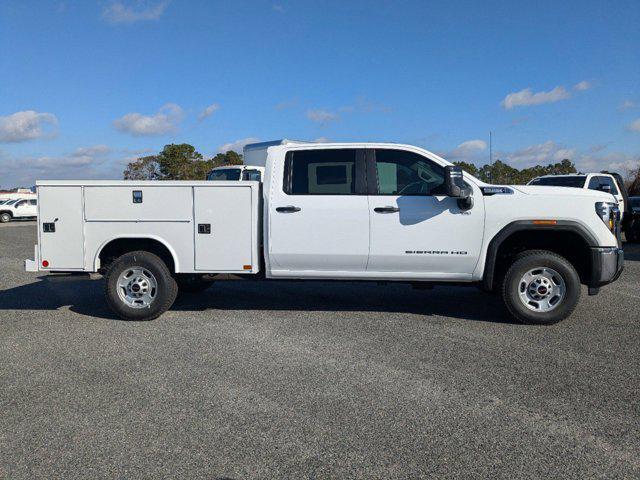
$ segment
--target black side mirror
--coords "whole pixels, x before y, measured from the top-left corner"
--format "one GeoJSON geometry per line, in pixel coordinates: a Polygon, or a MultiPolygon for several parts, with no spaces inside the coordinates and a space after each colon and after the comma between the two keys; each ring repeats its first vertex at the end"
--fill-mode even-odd
{"type": "Polygon", "coordinates": [[[472,189],[463,181],[463,172],[461,168],[457,166],[450,165],[445,167],[445,190],[447,196],[455,198],[469,198],[472,194],[472,189]]]}

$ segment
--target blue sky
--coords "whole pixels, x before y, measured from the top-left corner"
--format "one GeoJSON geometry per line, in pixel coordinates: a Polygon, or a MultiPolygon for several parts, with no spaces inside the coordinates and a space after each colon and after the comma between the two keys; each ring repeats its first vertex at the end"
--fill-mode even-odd
{"type": "Polygon", "coordinates": [[[416,144],[452,159],[483,163],[488,160],[488,131],[493,131],[495,156],[518,167],[570,158],[583,170],[614,168],[622,171],[640,162],[640,1],[439,2],[279,1],[228,2],[172,0],[1,1],[0,10],[0,186],[32,185],[36,178],[119,178],[128,159],[160,150],[167,143],[189,142],[207,157],[230,146],[240,149],[245,141],[277,138],[388,141],[416,144]]]}

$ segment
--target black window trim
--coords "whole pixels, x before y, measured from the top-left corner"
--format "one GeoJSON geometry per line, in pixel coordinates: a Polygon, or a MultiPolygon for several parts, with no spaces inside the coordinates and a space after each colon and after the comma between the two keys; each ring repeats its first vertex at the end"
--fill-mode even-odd
{"type": "Polygon", "coordinates": [[[282,187],[283,193],[288,196],[343,196],[347,197],[360,196],[367,196],[367,174],[365,162],[365,149],[353,147],[345,147],[341,148],[304,148],[286,151],[282,187]],[[304,194],[297,194],[291,193],[292,187],[292,165],[296,152],[323,151],[331,151],[334,150],[355,150],[355,193],[349,194],[322,193],[304,194]]]}

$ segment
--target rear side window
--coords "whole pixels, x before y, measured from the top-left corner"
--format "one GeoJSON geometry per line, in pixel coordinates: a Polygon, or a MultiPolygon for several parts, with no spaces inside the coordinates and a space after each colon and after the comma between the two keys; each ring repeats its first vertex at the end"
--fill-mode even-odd
{"type": "Polygon", "coordinates": [[[207,179],[207,180],[212,181],[224,181],[222,180],[231,181],[236,181],[240,180],[241,169],[237,168],[233,168],[229,169],[225,169],[215,170],[211,171],[207,179]]]}
{"type": "Polygon", "coordinates": [[[243,180],[250,181],[261,181],[261,173],[259,170],[251,169],[247,169],[243,171],[243,180]]]}
{"type": "MultiPolygon", "coordinates": [[[[546,186],[557,186],[579,188],[583,188],[586,178],[585,176],[552,176],[550,177],[542,177],[534,179],[530,183],[531,185],[546,186]]],[[[591,188],[591,183],[588,188],[591,188]]]]}
{"type": "Polygon", "coordinates": [[[444,182],[444,168],[424,157],[415,153],[400,150],[386,149],[375,149],[377,183],[377,195],[429,195],[436,194],[442,189],[444,182]]]}
{"type": "Polygon", "coordinates": [[[313,150],[289,152],[286,159],[284,188],[286,193],[290,195],[356,195],[356,149],[329,149],[327,150],[313,150]]]}

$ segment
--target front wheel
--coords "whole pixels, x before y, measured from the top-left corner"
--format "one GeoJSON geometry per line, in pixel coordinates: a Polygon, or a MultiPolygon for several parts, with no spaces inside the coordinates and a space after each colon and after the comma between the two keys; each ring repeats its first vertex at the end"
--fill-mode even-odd
{"type": "Polygon", "coordinates": [[[105,293],[107,302],[113,311],[121,318],[127,320],[151,320],[157,318],[171,307],[177,295],[177,285],[165,263],[157,256],[147,251],[137,251],[123,254],[110,265],[105,277],[105,293]]]}
{"type": "Polygon", "coordinates": [[[4,213],[0,214],[0,223],[6,223],[10,222],[12,218],[11,214],[7,213],[4,213]]]}
{"type": "Polygon", "coordinates": [[[574,310],[579,300],[581,288],[579,276],[572,264],[563,257],[550,251],[538,250],[524,252],[517,256],[505,275],[502,291],[504,303],[511,314],[522,323],[539,324],[547,325],[556,323],[568,317],[574,310]]]}

